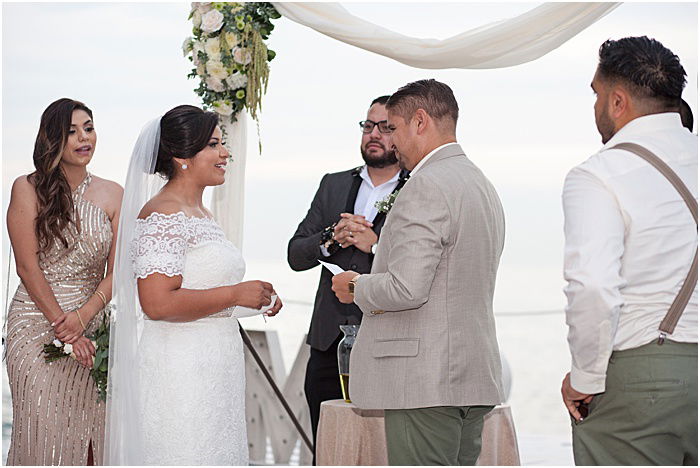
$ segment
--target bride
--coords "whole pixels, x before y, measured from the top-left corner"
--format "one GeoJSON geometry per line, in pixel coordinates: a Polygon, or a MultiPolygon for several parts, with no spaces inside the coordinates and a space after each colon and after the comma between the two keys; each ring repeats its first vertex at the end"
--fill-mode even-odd
{"type": "Polygon", "coordinates": [[[279,299],[271,304],[274,292],[271,284],[261,281],[241,282],[246,266],[239,250],[229,242],[202,202],[204,187],[223,184],[228,155],[216,114],[183,104],[173,109],[144,128],[135,146],[129,168],[122,207],[115,273],[117,308],[111,330],[105,465],[248,465],[248,455],[245,418],[245,392],[243,346],[236,319],[231,316],[235,305],[255,309],[270,306],[267,315],[275,315],[283,305],[279,299]]]}

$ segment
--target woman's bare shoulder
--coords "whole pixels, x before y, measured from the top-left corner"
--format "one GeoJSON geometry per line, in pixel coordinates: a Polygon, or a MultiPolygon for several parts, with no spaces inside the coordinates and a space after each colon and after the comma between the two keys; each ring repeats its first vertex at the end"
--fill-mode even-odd
{"type": "Polygon", "coordinates": [[[147,202],[141,210],[138,216],[139,219],[145,219],[154,213],[159,213],[165,215],[175,214],[179,212],[183,212],[182,204],[177,201],[161,195],[162,194],[157,195],[147,202]]]}
{"type": "Polygon", "coordinates": [[[116,182],[106,179],[100,177],[92,174],[92,183],[96,185],[96,187],[100,189],[101,192],[107,192],[111,195],[117,196],[121,199],[124,191],[121,185],[116,182]]]}
{"type": "Polygon", "coordinates": [[[29,175],[23,175],[18,177],[17,177],[13,183],[11,191],[11,201],[18,202],[36,202],[36,190],[34,184],[29,179],[29,175]]]}

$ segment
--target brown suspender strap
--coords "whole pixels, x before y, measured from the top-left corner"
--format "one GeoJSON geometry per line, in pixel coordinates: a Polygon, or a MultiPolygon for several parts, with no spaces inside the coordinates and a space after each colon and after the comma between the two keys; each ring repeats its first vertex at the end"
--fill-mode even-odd
{"type": "MultiPolygon", "coordinates": [[[[669,166],[653,153],[640,145],[632,143],[622,143],[610,148],[629,151],[645,160],[659,171],[673,186],[679,193],[690,210],[697,227],[698,221],[698,204],[696,199],[678,176],[669,166]]],[[[678,294],[660,325],[659,345],[663,343],[667,334],[672,334],[691,297],[697,283],[698,275],[698,251],[696,247],[695,255],[689,272],[678,294]]]]}

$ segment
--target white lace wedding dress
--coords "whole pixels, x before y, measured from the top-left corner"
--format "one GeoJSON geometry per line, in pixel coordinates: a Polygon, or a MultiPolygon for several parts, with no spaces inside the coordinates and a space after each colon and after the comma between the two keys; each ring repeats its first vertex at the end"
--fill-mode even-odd
{"type": "MultiPolygon", "coordinates": [[[[248,465],[248,451],[245,417],[245,381],[243,347],[236,320],[231,317],[231,309],[191,322],[178,323],[146,319],[138,348],[138,368],[140,376],[140,399],[145,465],[248,465]]],[[[131,252],[135,275],[142,279],[155,272],[170,276],[182,275],[182,289],[207,289],[239,283],[245,274],[245,263],[239,250],[226,239],[221,228],[212,219],[191,217],[181,212],[169,215],[155,213],[137,222],[131,252]]]]}

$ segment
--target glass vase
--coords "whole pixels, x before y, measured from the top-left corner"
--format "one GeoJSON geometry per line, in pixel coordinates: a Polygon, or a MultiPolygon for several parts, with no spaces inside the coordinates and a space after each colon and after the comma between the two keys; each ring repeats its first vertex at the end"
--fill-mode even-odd
{"type": "Polygon", "coordinates": [[[360,325],[340,325],[340,328],[344,335],[343,339],[339,343],[337,352],[338,356],[338,363],[342,394],[344,399],[347,403],[351,403],[349,392],[349,380],[350,354],[360,325]]]}

